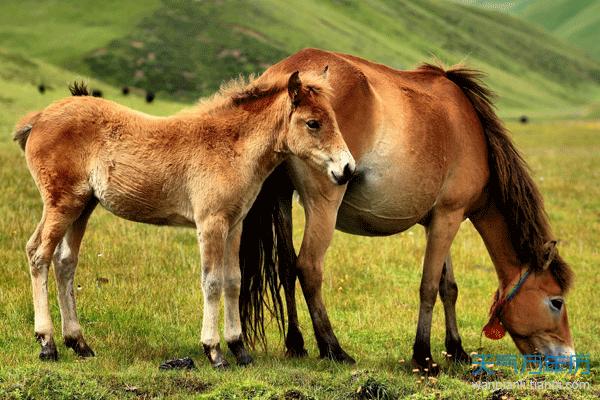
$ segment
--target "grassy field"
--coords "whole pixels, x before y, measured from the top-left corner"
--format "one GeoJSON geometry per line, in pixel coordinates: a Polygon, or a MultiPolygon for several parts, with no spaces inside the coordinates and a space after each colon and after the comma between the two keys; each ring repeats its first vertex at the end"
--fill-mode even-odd
{"type": "MultiPolygon", "coordinates": [[[[270,344],[267,351],[255,350],[255,364],[248,368],[235,367],[225,372],[214,372],[205,362],[199,343],[202,308],[198,251],[194,231],[146,226],[120,220],[99,209],[92,218],[84,243],[76,280],[79,311],[84,331],[98,357],[81,361],[59,344],[60,362],[47,364],[37,361],[38,346],[33,337],[33,317],[29,274],[23,248],[41,214],[41,202],[26,168],[22,153],[9,137],[15,120],[27,110],[39,108],[65,93],[58,85],[69,78],[62,71],[38,62],[18,71],[23,80],[8,79],[10,68],[4,68],[0,81],[2,108],[0,120],[0,252],[0,398],[145,398],[171,396],[182,398],[368,398],[378,393],[380,397],[445,398],[485,397],[500,398],[503,393],[471,389],[468,368],[449,366],[443,361],[443,317],[441,307],[436,307],[431,350],[446,369],[437,381],[421,382],[404,360],[409,360],[417,316],[418,289],[424,244],[423,231],[419,227],[394,237],[374,239],[336,233],[326,261],[325,294],[331,317],[341,343],[359,362],[350,367],[316,359],[317,351],[302,298],[301,317],[310,357],[302,360],[286,360],[274,326],[270,327],[270,344]],[[191,355],[200,368],[192,372],[159,373],[158,365],[166,359],[191,355]],[[42,97],[26,79],[41,71],[52,76],[57,88],[42,97]]],[[[512,126],[516,140],[525,153],[546,198],[547,207],[557,236],[562,239],[560,251],[572,264],[578,277],[568,300],[571,325],[578,352],[591,353],[594,375],[575,378],[593,382],[591,390],[576,392],[517,391],[509,394],[521,398],[555,398],[559,396],[590,398],[600,395],[599,369],[600,343],[597,336],[600,320],[597,290],[600,281],[595,267],[600,263],[597,241],[600,236],[600,190],[597,184],[600,170],[600,123],[561,121],[512,126]]],[[[476,351],[496,282],[490,260],[472,226],[465,222],[452,248],[457,279],[461,290],[458,303],[458,320],[466,350],[476,351]]],[[[136,96],[126,98],[95,80],[109,97],[155,114],[169,114],[181,105],[162,102],[146,105],[136,96]]],[[[509,338],[498,342],[483,341],[483,350],[488,353],[513,353],[517,351],[509,338]]],[[[60,331],[59,312],[52,278],[50,283],[54,328],[60,331]]],[[[23,60],[1,53],[4,65],[23,65],[23,60]]],[[[527,378],[506,373],[504,380],[527,378]]],[[[296,220],[301,221],[301,207],[295,206],[296,220]]],[[[301,223],[297,223],[296,240],[301,236],[301,223]]],[[[556,379],[568,381],[571,375],[560,375],[556,379]]]]}

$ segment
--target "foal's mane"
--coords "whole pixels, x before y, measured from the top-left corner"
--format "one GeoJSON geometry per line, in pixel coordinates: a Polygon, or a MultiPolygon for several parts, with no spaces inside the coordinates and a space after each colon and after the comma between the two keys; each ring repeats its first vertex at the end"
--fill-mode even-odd
{"type": "Polygon", "coordinates": [[[510,239],[521,262],[529,264],[529,268],[536,272],[540,272],[548,268],[563,291],[568,290],[572,282],[572,271],[566,262],[558,255],[541,194],[530,173],[530,169],[511,139],[509,132],[496,114],[493,100],[495,95],[482,81],[484,74],[477,70],[458,65],[448,68],[441,65],[424,64],[419,67],[420,71],[443,75],[459,87],[469,99],[478,115],[484,129],[490,151],[489,160],[491,173],[490,186],[494,200],[504,217],[510,231],[510,239]]]}
{"type": "MultiPolygon", "coordinates": [[[[249,103],[253,101],[263,99],[277,95],[287,90],[289,75],[283,75],[267,80],[262,80],[260,76],[256,76],[252,74],[247,77],[241,75],[222,84],[217,92],[209,97],[200,99],[197,104],[191,109],[185,111],[190,112],[199,112],[212,113],[232,108],[249,103]]],[[[332,96],[332,89],[324,76],[311,71],[300,72],[300,77],[303,87],[311,93],[324,96],[330,100],[332,96]]]]}

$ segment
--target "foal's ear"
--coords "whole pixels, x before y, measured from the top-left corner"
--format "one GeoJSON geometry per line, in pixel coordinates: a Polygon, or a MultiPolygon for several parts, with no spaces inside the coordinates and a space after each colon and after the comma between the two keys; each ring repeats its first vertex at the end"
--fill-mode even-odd
{"type": "Polygon", "coordinates": [[[328,73],[329,69],[328,65],[326,65],[323,70],[321,75],[322,75],[323,78],[326,79],[328,78],[328,73]]]}
{"type": "Polygon", "coordinates": [[[288,93],[292,102],[293,106],[297,106],[300,102],[302,93],[302,83],[299,77],[299,71],[295,71],[290,77],[288,81],[288,93]]]}

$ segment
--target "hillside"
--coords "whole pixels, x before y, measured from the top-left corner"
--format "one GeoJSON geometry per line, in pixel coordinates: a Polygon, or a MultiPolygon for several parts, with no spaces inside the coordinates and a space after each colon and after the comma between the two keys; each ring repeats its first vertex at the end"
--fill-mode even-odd
{"type": "Polygon", "coordinates": [[[538,25],[561,39],[582,49],[596,60],[600,60],[600,46],[597,41],[600,36],[600,2],[593,0],[523,0],[512,2],[507,2],[503,0],[487,1],[458,0],[458,2],[504,12],[521,17],[526,20],[538,25]]]}
{"type": "Polygon", "coordinates": [[[242,73],[261,72],[266,66],[304,47],[316,47],[352,53],[399,68],[411,68],[422,61],[431,61],[434,56],[448,63],[464,61],[489,73],[491,86],[500,94],[503,113],[570,113],[600,97],[600,65],[579,51],[526,22],[495,12],[435,0],[413,1],[374,0],[370,2],[299,0],[294,1],[264,0],[260,2],[168,0],[150,2],[144,6],[128,3],[118,17],[113,18],[115,2],[79,2],[81,18],[76,17],[76,9],[65,10],[66,6],[44,7],[45,18],[38,21],[44,29],[31,29],[27,24],[32,18],[30,9],[13,0],[5,0],[0,5],[0,46],[25,55],[30,54],[61,66],[100,78],[116,86],[126,85],[158,91],[161,97],[168,96],[179,100],[190,101],[215,90],[221,81],[242,73]],[[64,29],[65,18],[70,21],[72,31],[64,29]],[[41,41],[41,34],[52,39],[41,41]]]}

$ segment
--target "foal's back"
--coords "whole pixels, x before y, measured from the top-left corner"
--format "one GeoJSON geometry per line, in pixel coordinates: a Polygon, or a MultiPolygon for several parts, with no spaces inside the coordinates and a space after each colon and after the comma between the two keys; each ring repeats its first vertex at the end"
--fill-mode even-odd
{"type": "Polygon", "coordinates": [[[186,120],[150,116],[106,100],[93,97],[73,97],[56,102],[40,112],[32,129],[26,147],[27,162],[43,197],[53,204],[75,209],[95,198],[108,210],[121,217],[140,222],[177,225],[192,225],[191,209],[186,201],[187,196],[180,181],[175,181],[172,177],[182,176],[186,165],[182,130],[186,120]]]}

